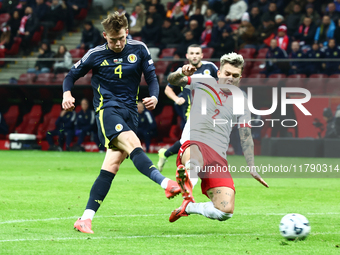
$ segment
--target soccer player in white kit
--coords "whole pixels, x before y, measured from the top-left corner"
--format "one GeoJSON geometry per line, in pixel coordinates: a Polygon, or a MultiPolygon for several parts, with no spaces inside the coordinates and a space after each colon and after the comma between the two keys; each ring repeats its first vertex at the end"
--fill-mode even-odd
{"type": "Polygon", "coordinates": [[[172,85],[183,86],[187,86],[192,92],[192,106],[189,118],[182,134],[181,141],[182,145],[177,158],[177,165],[176,178],[181,187],[182,195],[184,199],[182,205],[171,213],[169,221],[173,222],[184,216],[191,214],[200,214],[208,218],[224,221],[232,217],[234,208],[235,194],[235,189],[233,180],[229,172],[227,171],[228,163],[226,159],[226,152],[229,145],[230,135],[233,124],[238,123],[241,143],[245,158],[250,169],[250,174],[257,180],[267,188],[267,184],[254,169],[254,144],[251,134],[251,130],[248,122],[251,118],[247,104],[247,100],[244,100],[244,115],[235,115],[233,112],[233,96],[230,91],[222,86],[221,84],[233,85],[238,87],[241,79],[244,64],[244,60],[241,55],[234,53],[230,53],[222,56],[220,60],[221,64],[220,69],[217,74],[219,79],[218,82],[212,77],[208,75],[193,75],[196,69],[193,65],[184,65],[181,71],[177,71],[169,75],[168,80],[172,85]],[[188,175],[187,170],[200,172],[198,174],[202,181],[201,186],[202,192],[212,201],[204,203],[195,203],[192,193],[192,184],[188,175]],[[206,105],[205,110],[202,110],[202,104],[206,105]]]}

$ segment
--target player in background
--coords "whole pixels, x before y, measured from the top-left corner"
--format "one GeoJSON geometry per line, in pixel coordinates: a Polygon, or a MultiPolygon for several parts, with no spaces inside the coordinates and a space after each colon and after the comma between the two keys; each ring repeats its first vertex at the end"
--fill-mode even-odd
{"type": "MultiPolygon", "coordinates": [[[[190,112],[190,126],[187,124],[182,134],[181,142],[182,144],[177,159],[177,165],[176,178],[181,187],[182,194],[184,198],[182,205],[171,213],[169,221],[173,222],[184,216],[191,214],[200,214],[211,219],[216,219],[223,221],[232,217],[234,208],[235,194],[235,190],[234,183],[229,171],[209,171],[209,167],[219,167],[227,169],[228,165],[226,158],[226,153],[229,143],[229,138],[232,128],[231,122],[238,123],[242,148],[248,165],[252,171],[255,165],[254,160],[254,146],[250,127],[247,123],[251,119],[250,112],[247,105],[247,100],[244,100],[244,115],[233,115],[233,96],[228,89],[219,87],[215,79],[209,76],[203,75],[193,75],[196,70],[191,64],[183,66],[182,70],[173,73],[169,75],[168,80],[171,84],[179,86],[187,86],[194,92],[193,105],[190,112]],[[202,180],[201,186],[202,192],[212,201],[204,203],[195,203],[192,194],[192,188],[190,180],[188,176],[187,170],[194,171],[199,171],[198,175],[202,180]],[[206,98],[206,115],[201,113],[202,98],[206,98]],[[227,120],[229,124],[217,125],[213,125],[215,119],[227,120]],[[191,130],[185,130],[188,126],[191,130]]],[[[218,72],[219,84],[223,84],[239,86],[244,64],[243,56],[235,53],[231,53],[222,56],[220,60],[221,64],[218,72]]],[[[263,185],[268,187],[267,183],[254,170],[249,173],[263,185]]]]}
{"type": "Polygon", "coordinates": [[[148,49],[144,43],[133,40],[127,40],[128,30],[128,22],[125,16],[116,12],[107,16],[102,23],[104,29],[103,36],[107,42],[88,51],[81,60],[76,63],[65,78],[63,85],[63,100],[62,105],[64,109],[70,111],[74,109],[75,98],[70,94],[76,80],[92,69],[93,75],[91,80],[94,96],[93,103],[95,110],[99,138],[107,149],[106,155],[99,175],[92,187],[87,205],[83,215],[75,222],[74,227],[83,233],[93,233],[91,226],[93,217],[109,191],[112,182],[123,160],[129,156],[138,170],[165,189],[166,196],[170,198],[181,192],[177,182],[166,178],[162,175],[143,151],[140,141],[136,135],[138,123],[138,117],[136,100],[142,73],[144,73],[148,86],[150,97],[141,99],[147,110],[153,110],[158,102],[159,86],[155,72],[155,68],[148,49]]]}
{"type": "MultiPolygon", "coordinates": [[[[207,61],[202,61],[203,55],[201,46],[197,44],[193,44],[188,47],[187,51],[186,56],[190,64],[196,68],[195,74],[208,74],[217,79],[217,74],[218,68],[214,63],[207,61]]],[[[174,90],[174,86],[169,83],[165,89],[165,94],[171,99],[178,105],[180,106],[186,121],[189,115],[191,102],[190,101],[190,90],[181,86],[181,91],[180,96],[175,94],[174,90]]],[[[181,145],[180,141],[176,141],[169,149],[161,148],[158,153],[159,159],[157,164],[158,170],[162,171],[167,158],[172,155],[177,154],[181,145]]],[[[182,70],[180,68],[175,71],[182,70]]]]}

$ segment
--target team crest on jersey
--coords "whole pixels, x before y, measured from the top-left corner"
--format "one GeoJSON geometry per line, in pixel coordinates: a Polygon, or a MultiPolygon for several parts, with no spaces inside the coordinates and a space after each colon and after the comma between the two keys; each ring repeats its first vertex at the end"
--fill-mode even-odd
{"type": "Polygon", "coordinates": [[[115,130],[118,132],[122,130],[123,129],[123,125],[122,124],[118,124],[115,126],[115,130]]]}
{"type": "Polygon", "coordinates": [[[134,54],[130,54],[128,57],[128,61],[131,63],[135,63],[137,60],[137,56],[134,54]]]}
{"type": "Polygon", "coordinates": [[[204,74],[208,75],[212,74],[211,73],[209,69],[205,69],[203,72],[204,74]]]}

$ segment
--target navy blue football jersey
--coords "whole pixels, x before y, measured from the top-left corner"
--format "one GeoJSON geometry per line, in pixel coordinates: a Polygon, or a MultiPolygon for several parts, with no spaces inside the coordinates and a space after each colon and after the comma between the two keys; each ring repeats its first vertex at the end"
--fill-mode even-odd
{"type": "Polygon", "coordinates": [[[138,94],[138,90],[143,72],[148,85],[153,80],[157,80],[154,70],[155,68],[148,49],[144,43],[137,41],[128,39],[124,48],[121,53],[116,53],[108,48],[107,43],[91,49],[73,66],[68,75],[75,81],[86,74],[92,69],[92,76],[91,83],[94,95],[93,102],[94,108],[97,113],[101,109],[113,106],[117,106],[123,108],[127,107],[136,111],[136,101],[138,94]]]}

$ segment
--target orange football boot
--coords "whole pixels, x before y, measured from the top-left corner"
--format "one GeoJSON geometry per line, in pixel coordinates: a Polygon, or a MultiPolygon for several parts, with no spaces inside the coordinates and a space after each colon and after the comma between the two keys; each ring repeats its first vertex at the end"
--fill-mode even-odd
{"type": "Polygon", "coordinates": [[[91,228],[91,223],[92,223],[91,219],[81,220],[81,218],[79,218],[74,224],[74,229],[76,229],[81,232],[86,233],[92,234],[94,233],[91,228]]]}
{"type": "Polygon", "coordinates": [[[181,217],[187,216],[189,215],[185,210],[187,206],[190,202],[195,202],[190,198],[186,198],[188,199],[184,199],[181,206],[173,211],[172,212],[169,218],[170,223],[171,222],[174,222],[180,218],[181,217]]]}
{"type": "Polygon", "coordinates": [[[176,180],[179,185],[181,189],[182,197],[185,199],[189,199],[189,198],[193,201],[191,202],[195,202],[192,192],[193,187],[191,181],[190,181],[188,173],[186,169],[183,165],[179,165],[176,171],[176,180]]]}

